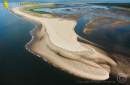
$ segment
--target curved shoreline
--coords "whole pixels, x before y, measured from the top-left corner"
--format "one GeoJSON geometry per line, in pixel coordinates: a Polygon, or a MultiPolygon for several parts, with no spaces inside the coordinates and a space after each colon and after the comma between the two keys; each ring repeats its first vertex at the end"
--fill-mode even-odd
{"type": "MultiPolygon", "coordinates": [[[[42,25],[42,28],[36,29],[40,32],[36,33],[36,30],[34,34],[32,33],[35,31],[31,32],[32,36],[32,38],[31,42],[28,43],[27,47],[30,46],[28,50],[31,48],[30,52],[31,51],[34,54],[42,58],[46,61],[49,62],[56,67],[60,68],[65,71],[70,73],[82,78],[96,80],[104,80],[109,78],[110,68],[110,67],[114,65],[115,67],[115,62],[114,62],[109,58],[105,55],[98,52],[94,50],[95,54],[91,52],[93,52],[93,51],[89,49],[90,50],[85,50],[85,52],[73,52],[62,49],[54,45],[49,38],[49,37],[46,31],[46,27],[45,29],[42,25]]],[[[88,49],[89,48],[87,47],[92,48],[92,46],[86,45],[82,44],[84,43],[79,43],[83,46],[88,49]]],[[[16,10],[20,12],[19,9],[13,9],[14,12],[19,15],[21,15],[16,12],[16,10]]],[[[28,17],[23,15],[25,17],[30,18],[28,17]]],[[[30,15],[26,14],[29,16],[32,16],[30,15]]],[[[20,14],[22,15],[22,13],[20,14]]]]}
{"type": "MultiPolygon", "coordinates": [[[[45,61],[48,63],[52,64],[54,67],[59,68],[66,72],[66,70],[54,64],[52,64],[52,62],[49,62],[49,60],[44,57],[40,57],[44,55],[41,55],[35,51],[34,51],[34,49],[32,48],[32,45],[37,42],[36,41],[37,41],[36,34],[35,34],[40,28],[38,28],[31,31],[32,38],[30,42],[26,44],[26,49],[33,54],[43,59],[45,61]]],[[[70,74],[72,74],[74,75],[77,76],[77,74],[75,74],[70,72],[70,74]]],[[[82,78],[86,79],[85,77],[82,76],[79,77],[82,78]]],[[[92,79],[92,80],[95,80],[95,79],[92,79]]],[[[89,79],[88,77],[87,79],[89,79]]],[[[98,79],[96,79],[97,81],[98,79]]],[[[73,60],[73,59],[72,59],[73,60]]],[[[96,67],[97,68],[97,67],[96,67]]],[[[79,76],[79,75],[78,75],[79,76]]],[[[98,76],[97,76],[98,77],[98,76]]],[[[90,78],[91,79],[91,78],[90,78]]],[[[99,80],[100,80],[100,79],[99,80]]],[[[102,79],[101,80],[102,80],[102,79]]]]}

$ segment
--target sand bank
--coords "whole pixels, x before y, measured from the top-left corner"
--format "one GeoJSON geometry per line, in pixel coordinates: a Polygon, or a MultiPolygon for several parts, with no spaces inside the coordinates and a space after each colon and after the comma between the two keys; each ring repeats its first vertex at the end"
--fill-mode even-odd
{"type": "Polygon", "coordinates": [[[33,20],[37,22],[41,23],[42,26],[34,31],[32,33],[33,38],[31,42],[28,43],[28,50],[29,50],[36,55],[37,55],[48,62],[57,67],[69,73],[82,78],[96,80],[104,80],[109,78],[110,68],[117,65],[116,64],[116,63],[104,53],[102,52],[90,45],[81,43],[77,39],[78,36],[76,34],[74,30],[75,24],[76,26],[76,21],[74,20],[70,20],[63,18],[53,18],[39,17],[31,15],[20,10],[25,8],[23,7],[19,8],[13,8],[12,11],[16,14],[24,17],[28,19],[33,20]]]}

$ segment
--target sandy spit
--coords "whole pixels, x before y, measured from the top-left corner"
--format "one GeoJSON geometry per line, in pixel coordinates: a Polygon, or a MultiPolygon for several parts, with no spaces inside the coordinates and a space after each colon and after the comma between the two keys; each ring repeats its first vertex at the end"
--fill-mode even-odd
{"type": "Polygon", "coordinates": [[[18,8],[12,8],[11,11],[12,11],[16,14],[24,17],[30,20],[36,21],[37,22],[41,24],[41,26],[37,26],[39,27],[31,32],[32,36],[32,40],[27,44],[27,49],[34,54],[38,56],[44,60],[48,62],[54,66],[59,68],[69,73],[81,78],[95,80],[105,80],[109,78],[109,75],[111,71],[111,67],[112,67],[116,66],[116,62],[114,61],[104,53],[101,52],[96,49],[92,46],[87,44],[84,44],[78,41],[77,38],[78,37],[75,32],[74,29],[76,22],[75,20],[70,20],[62,18],[51,18],[39,17],[31,15],[27,13],[22,12],[21,9],[24,9],[24,7],[19,7],[21,8],[16,7],[18,8]]]}

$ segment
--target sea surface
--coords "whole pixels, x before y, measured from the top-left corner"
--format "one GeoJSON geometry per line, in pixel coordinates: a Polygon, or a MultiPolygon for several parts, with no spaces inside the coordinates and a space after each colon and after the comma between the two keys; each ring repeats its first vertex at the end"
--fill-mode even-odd
{"type": "MultiPolygon", "coordinates": [[[[85,85],[105,85],[103,84],[112,85],[117,85],[118,82],[116,78],[112,77],[109,80],[101,82],[95,81],[86,80],[82,80],[78,78],[68,74],[62,71],[57,69],[45,62],[41,59],[27,51],[25,48],[25,46],[31,39],[30,31],[33,29],[37,29],[35,27],[36,24],[35,23],[25,19],[12,13],[7,9],[4,9],[2,4],[0,4],[0,85],[85,85]]],[[[53,13],[53,12],[57,13],[66,14],[77,14],[79,13],[84,16],[79,19],[78,24],[76,27],[76,32],[82,37],[86,36],[86,34],[82,33],[86,23],[89,20],[93,17],[97,16],[98,15],[88,13],[88,10],[84,11],[82,10],[87,9],[82,6],[76,6],[78,7],[72,6],[69,7],[67,6],[64,7],[56,9],[36,9],[36,11],[42,10],[44,11],[53,13]],[[81,9],[79,10],[81,11],[77,12],[77,8],[81,9]],[[86,13],[86,14],[80,12],[82,11],[86,13]],[[88,15],[90,16],[88,20],[88,15]],[[65,9],[69,9],[68,11],[65,9]],[[69,11],[72,10],[74,11],[69,11]]],[[[98,9],[100,10],[101,9],[106,10],[110,8],[99,6],[99,8],[96,6],[87,6],[89,5],[85,6],[88,8],[89,12],[92,11],[94,11],[98,9]]],[[[17,6],[14,4],[12,4],[12,6],[17,6]]]]}
{"type": "Polygon", "coordinates": [[[56,69],[47,63],[40,59],[36,56],[32,54],[25,49],[25,45],[31,40],[30,30],[35,29],[35,24],[32,22],[28,20],[23,19],[23,18],[16,15],[12,13],[8,10],[3,8],[3,6],[4,5],[0,4],[0,85],[64,85],[68,84],[75,85],[76,83],[74,79],[76,77],[72,77],[63,72],[56,69]]]}

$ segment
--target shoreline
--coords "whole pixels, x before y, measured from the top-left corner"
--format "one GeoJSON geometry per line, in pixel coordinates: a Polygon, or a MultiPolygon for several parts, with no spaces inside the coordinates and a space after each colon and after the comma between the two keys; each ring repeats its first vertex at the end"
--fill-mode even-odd
{"type": "MultiPolygon", "coordinates": [[[[110,68],[111,67],[106,64],[114,65],[116,63],[109,58],[102,54],[98,53],[97,54],[103,57],[100,57],[96,56],[96,53],[95,56],[94,56],[91,53],[89,54],[85,54],[87,53],[81,51],[76,53],[72,51],[73,52],[65,50],[58,47],[50,40],[45,28],[43,26],[44,25],[39,22],[37,23],[40,23],[42,26],[41,28],[37,28],[33,31],[31,32],[32,38],[30,42],[26,45],[28,51],[30,48],[31,50],[30,52],[40,57],[44,60],[48,62],[56,67],[60,68],[65,71],[76,76],[87,79],[98,80],[105,80],[109,78],[110,68]],[[99,73],[95,73],[94,70],[99,70],[99,73]],[[43,48],[41,48],[42,44],[45,44],[45,46],[43,46],[43,48]],[[98,63],[102,63],[104,65],[98,65],[98,63]],[[38,32],[40,33],[36,33],[36,30],[40,31],[38,32]],[[86,56],[82,59],[81,56],[86,56]],[[43,52],[46,51],[45,50],[49,52],[47,53],[43,52]],[[54,58],[54,56],[56,57],[58,58],[54,58]],[[27,47],[29,46],[31,46],[31,47],[27,47]],[[94,62],[93,60],[95,58],[94,62]],[[70,64],[70,65],[68,64],[69,62],[70,64]],[[90,55],[91,55],[93,56],[89,56],[90,55]],[[93,58],[92,58],[90,57],[94,57],[93,58]],[[89,69],[86,68],[88,67],[89,69]],[[35,34],[34,32],[35,30],[35,34]],[[40,45],[41,43],[41,47],[40,45]],[[44,50],[42,49],[44,48],[44,50]],[[59,57],[59,61],[58,59],[59,57]],[[101,62],[100,60],[101,58],[101,62]],[[72,63],[72,67],[71,65],[72,63]],[[92,74],[91,72],[92,70],[92,74]],[[46,59],[47,58],[49,59],[46,59]]],[[[85,44],[85,47],[92,47],[88,45],[86,46],[85,44]]],[[[12,10],[15,12],[17,11],[16,10],[12,10]]],[[[87,50],[87,52],[91,52],[88,50],[87,50]]],[[[28,16],[23,16],[26,17],[28,16]]],[[[16,14],[18,13],[14,13],[16,14]]],[[[37,20],[35,21],[37,22],[37,20]]],[[[92,49],[91,51],[93,51],[92,49]]],[[[18,9],[17,10],[18,12],[18,9]]],[[[94,51],[95,53],[95,50],[94,51]]]]}

